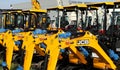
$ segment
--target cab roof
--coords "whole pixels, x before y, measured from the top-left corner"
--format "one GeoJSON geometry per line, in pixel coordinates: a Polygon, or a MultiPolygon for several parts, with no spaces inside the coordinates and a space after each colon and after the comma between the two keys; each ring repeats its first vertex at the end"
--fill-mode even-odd
{"type": "Polygon", "coordinates": [[[114,2],[114,5],[116,5],[115,8],[120,8],[120,2],[114,2]]]}
{"type": "Polygon", "coordinates": [[[70,11],[74,11],[76,9],[83,10],[87,9],[87,5],[85,4],[72,4],[74,5],[64,6],[64,8],[65,10],[70,11]]]}
{"type": "Polygon", "coordinates": [[[103,5],[107,7],[108,8],[113,8],[114,4],[114,2],[100,2],[98,3],[92,3],[87,5],[89,6],[93,6],[98,7],[102,7],[103,5]]]}
{"type": "Polygon", "coordinates": [[[22,10],[8,10],[10,11],[6,10],[8,11],[2,11],[3,14],[7,14],[14,13],[12,14],[17,13],[22,13],[22,10]]]}
{"type": "Polygon", "coordinates": [[[63,6],[57,6],[55,7],[49,8],[46,10],[63,10],[64,9],[63,6]]]}
{"type": "Polygon", "coordinates": [[[23,10],[23,12],[31,12],[31,13],[33,12],[36,13],[34,12],[39,13],[47,13],[47,10],[39,9],[41,10],[34,9],[30,9],[32,10],[23,10]]]}
{"type": "Polygon", "coordinates": [[[89,9],[87,10],[98,10],[98,7],[93,6],[91,6],[87,8],[89,9]]]}

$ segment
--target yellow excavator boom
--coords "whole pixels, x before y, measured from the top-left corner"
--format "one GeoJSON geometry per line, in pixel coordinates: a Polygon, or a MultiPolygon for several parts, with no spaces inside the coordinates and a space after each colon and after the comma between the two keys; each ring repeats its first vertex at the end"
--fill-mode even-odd
{"type": "Polygon", "coordinates": [[[41,9],[40,3],[36,0],[31,0],[32,4],[32,9],[37,9],[37,10],[41,9]]]}

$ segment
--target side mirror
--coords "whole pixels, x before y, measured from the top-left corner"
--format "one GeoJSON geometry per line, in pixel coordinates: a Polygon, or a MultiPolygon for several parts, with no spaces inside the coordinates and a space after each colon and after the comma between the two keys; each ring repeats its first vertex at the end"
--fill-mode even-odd
{"type": "Polygon", "coordinates": [[[109,13],[109,10],[107,8],[107,13],[109,13]]]}

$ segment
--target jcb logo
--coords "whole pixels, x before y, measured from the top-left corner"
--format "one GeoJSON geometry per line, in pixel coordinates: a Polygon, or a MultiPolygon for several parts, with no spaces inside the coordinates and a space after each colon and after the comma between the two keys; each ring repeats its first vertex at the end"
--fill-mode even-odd
{"type": "Polygon", "coordinates": [[[78,43],[76,44],[81,45],[89,44],[89,40],[78,40],[78,43]]]}

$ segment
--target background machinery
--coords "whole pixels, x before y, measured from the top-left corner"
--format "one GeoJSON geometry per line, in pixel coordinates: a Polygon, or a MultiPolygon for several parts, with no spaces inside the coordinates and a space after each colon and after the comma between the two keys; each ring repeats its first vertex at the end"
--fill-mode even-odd
{"type": "MultiPolygon", "coordinates": [[[[19,70],[30,70],[31,68],[32,67],[39,70],[78,70],[82,69],[84,70],[103,69],[107,70],[105,69],[119,70],[119,56],[112,50],[114,50],[110,44],[112,43],[108,41],[105,40],[108,39],[113,42],[114,38],[112,37],[111,39],[108,35],[109,35],[108,31],[106,27],[106,18],[107,9],[109,8],[113,8],[113,10],[118,3],[119,5],[119,2],[110,2],[91,4],[88,5],[84,4],[80,4],[65,6],[60,6],[52,8],[47,9],[48,11],[53,10],[57,11],[56,23],[55,24],[56,28],[51,28],[50,18],[46,12],[46,10],[44,10],[40,9],[40,5],[38,1],[36,0],[32,0],[32,2],[33,6],[31,10],[9,11],[2,13],[7,15],[4,15],[5,19],[4,26],[7,28],[4,30],[0,30],[0,40],[4,53],[4,58],[2,63],[3,69],[8,70],[10,70],[11,66],[11,62],[17,62],[18,65],[16,69],[19,70]],[[105,8],[103,29],[101,34],[97,33],[98,36],[93,35],[93,34],[85,30],[88,26],[88,30],[91,29],[89,23],[88,24],[87,23],[87,13],[88,9],[94,10],[98,10],[95,8],[100,6],[104,6],[102,7],[105,8]],[[72,24],[66,19],[68,12],[75,12],[76,16],[76,21],[72,24]],[[86,12],[86,20],[84,23],[83,20],[83,12],[86,12]],[[92,56],[92,53],[96,53],[98,57],[96,57],[92,56]],[[79,21],[79,11],[81,16],[80,23],[79,21]],[[105,41],[106,42],[101,42],[101,41],[105,41]],[[60,12],[62,12],[62,16],[61,14],[60,12]],[[109,47],[105,46],[110,46],[110,49],[109,47]]],[[[98,26],[97,28],[96,32],[97,30],[98,32],[98,26]]],[[[119,41],[118,39],[115,43],[119,41]]],[[[116,37],[115,37],[116,40],[118,38],[116,37]]],[[[97,24],[95,25],[98,25],[98,21],[97,24]]],[[[97,11],[96,14],[97,16],[97,11]]]]}

